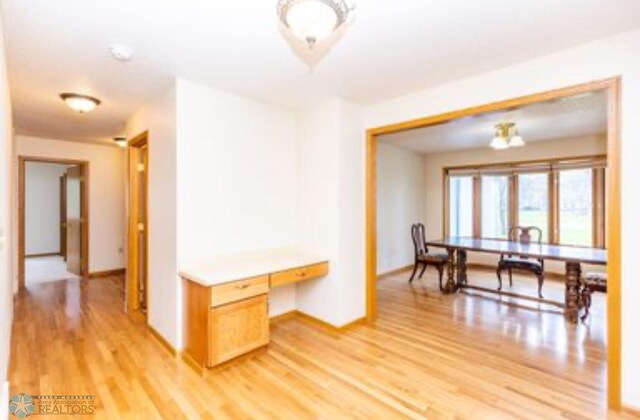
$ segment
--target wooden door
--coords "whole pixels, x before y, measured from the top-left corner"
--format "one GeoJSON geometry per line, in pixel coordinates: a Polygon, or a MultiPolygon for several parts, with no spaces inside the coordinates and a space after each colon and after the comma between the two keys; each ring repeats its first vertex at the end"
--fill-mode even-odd
{"type": "Polygon", "coordinates": [[[128,251],[127,280],[126,307],[129,311],[147,312],[150,283],[148,265],[149,267],[149,243],[148,210],[149,150],[146,132],[129,141],[128,146],[129,169],[128,196],[129,217],[128,224],[128,251]]]}
{"type": "Polygon", "coordinates": [[[78,166],[72,166],[66,172],[66,186],[65,190],[66,200],[66,259],[68,271],[77,275],[82,275],[82,229],[83,225],[81,203],[82,185],[81,187],[82,177],[81,168],[78,166]]]}

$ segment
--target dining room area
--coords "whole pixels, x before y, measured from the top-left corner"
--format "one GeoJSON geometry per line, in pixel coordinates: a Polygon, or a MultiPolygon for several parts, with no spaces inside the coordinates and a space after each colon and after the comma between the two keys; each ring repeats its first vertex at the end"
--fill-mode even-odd
{"type": "Polygon", "coordinates": [[[557,405],[589,418],[589,410],[601,410],[607,403],[609,321],[608,304],[608,221],[611,168],[609,157],[610,111],[607,89],[594,89],[553,98],[544,97],[521,104],[455,117],[449,114],[440,120],[427,118],[425,126],[376,135],[375,162],[376,279],[375,294],[380,319],[409,322],[408,332],[451,355],[452,366],[491,362],[490,374],[500,378],[502,390],[533,398],[552,395],[557,405]]]}

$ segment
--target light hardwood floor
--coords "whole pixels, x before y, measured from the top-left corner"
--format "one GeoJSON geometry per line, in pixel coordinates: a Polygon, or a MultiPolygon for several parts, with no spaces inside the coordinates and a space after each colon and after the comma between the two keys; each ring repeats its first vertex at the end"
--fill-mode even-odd
{"type": "MultiPolygon", "coordinates": [[[[178,358],[173,358],[146,328],[143,317],[122,314],[123,278],[69,280],[39,285],[20,294],[16,299],[10,370],[11,393],[24,392],[35,394],[96,394],[99,418],[325,418],[329,419],[346,418],[532,418],[605,418],[605,354],[604,300],[598,296],[589,325],[566,324],[561,315],[508,304],[509,299],[461,294],[453,296],[440,295],[432,271],[409,287],[406,272],[379,280],[379,319],[372,325],[359,325],[338,334],[297,317],[273,322],[269,349],[200,376],[178,358]]],[[[496,285],[492,274],[473,270],[469,278],[496,285]]],[[[562,296],[562,285],[549,282],[544,292],[550,297],[562,296]]],[[[534,282],[517,276],[515,288],[536,290],[534,282]]]]}

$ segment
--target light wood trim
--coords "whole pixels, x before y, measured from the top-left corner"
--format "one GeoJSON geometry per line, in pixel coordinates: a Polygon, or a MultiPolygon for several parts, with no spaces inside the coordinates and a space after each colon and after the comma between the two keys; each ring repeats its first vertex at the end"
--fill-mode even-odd
{"type": "Polygon", "coordinates": [[[559,244],[560,240],[559,224],[560,220],[559,176],[559,172],[554,170],[548,173],[548,242],[552,244],[559,244]]]}
{"type": "MultiPolygon", "coordinates": [[[[366,278],[366,317],[369,322],[374,321],[377,315],[377,205],[377,170],[376,166],[377,154],[377,142],[376,135],[385,133],[377,133],[373,130],[368,130],[366,140],[366,173],[365,177],[366,181],[366,198],[365,202],[366,208],[365,232],[366,264],[365,268],[366,278]]],[[[389,130],[389,134],[395,131],[389,130]]]]}
{"type": "Polygon", "coordinates": [[[512,174],[509,178],[508,188],[509,202],[509,211],[508,222],[510,226],[518,226],[519,222],[519,178],[512,174]]]}
{"type": "Polygon", "coordinates": [[[620,381],[621,375],[620,330],[621,326],[620,289],[621,268],[620,261],[620,151],[620,111],[619,107],[620,93],[620,77],[617,76],[544,92],[536,93],[515,98],[406,121],[369,129],[366,132],[366,180],[366,217],[365,224],[366,256],[365,269],[367,286],[366,290],[367,320],[371,321],[375,319],[377,313],[376,290],[377,279],[376,272],[376,256],[377,248],[376,227],[376,150],[377,136],[441,124],[460,118],[524,106],[535,103],[572,96],[593,91],[607,90],[609,99],[608,132],[608,148],[607,157],[610,174],[607,181],[608,199],[607,229],[609,294],[607,294],[608,304],[608,403],[610,408],[619,410],[621,406],[620,381]]]}
{"type": "Polygon", "coordinates": [[[294,310],[271,318],[269,322],[279,322],[293,318],[297,318],[301,320],[320,327],[325,330],[336,333],[343,332],[356,326],[364,324],[368,322],[366,317],[361,317],[341,326],[337,326],[298,310],[294,310]]]}
{"type": "Polygon", "coordinates": [[[605,248],[606,226],[606,177],[604,168],[595,168],[593,171],[593,199],[594,203],[593,210],[593,241],[595,247],[605,248]]]}
{"type": "Polygon", "coordinates": [[[150,334],[159,341],[159,342],[162,346],[164,348],[170,353],[172,357],[176,357],[177,356],[177,352],[175,348],[156,330],[151,326],[152,325],[147,324],[147,329],[150,334]]]}
{"type": "Polygon", "coordinates": [[[608,135],[607,144],[608,166],[607,189],[608,193],[607,220],[607,233],[608,263],[607,267],[608,277],[607,304],[608,319],[607,328],[608,337],[607,342],[608,365],[607,369],[608,379],[608,407],[617,411],[622,407],[621,390],[621,274],[621,184],[620,105],[621,85],[620,78],[610,79],[608,94],[608,135]]]}
{"type": "Polygon", "coordinates": [[[307,280],[327,275],[329,270],[328,263],[324,262],[325,263],[314,264],[274,273],[270,275],[270,286],[275,287],[307,280]]]}
{"type": "Polygon", "coordinates": [[[522,169],[532,165],[541,164],[547,164],[552,165],[565,162],[570,163],[584,163],[586,164],[599,162],[607,158],[607,154],[595,154],[591,155],[582,155],[557,158],[545,158],[525,160],[514,160],[498,162],[449,166],[443,168],[446,173],[463,170],[484,170],[496,168],[507,168],[517,172],[519,168],[522,169]]]}
{"type": "Polygon", "coordinates": [[[269,292],[269,276],[266,275],[247,279],[235,281],[209,287],[211,293],[210,300],[210,306],[213,307],[221,306],[229,303],[245,299],[262,294],[265,294],[269,292]]]}
{"type": "Polygon", "coordinates": [[[52,256],[59,256],[62,254],[59,252],[51,252],[47,253],[43,253],[31,254],[25,255],[25,258],[36,258],[52,256]]]}
{"type": "Polygon", "coordinates": [[[59,253],[63,258],[66,262],[66,249],[67,243],[66,232],[66,218],[67,209],[66,194],[67,190],[66,173],[59,177],[59,225],[60,223],[59,232],[59,253]]]}
{"type": "Polygon", "coordinates": [[[465,117],[510,109],[517,109],[532,104],[576,95],[588,92],[609,89],[618,78],[607,78],[581,84],[518,97],[486,104],[420,118],[410,120],[369,129],[368,133],[372,136],[384,135],[409,130],[442,124],[465,117]]]}
{"type": "Polygon", "coordinates": [[[382,273],[378,274],[378,281],[379,281],[387,277],[396,275],[405,271],[410,270],[413,266],[413,264],[405,266],[399,268],[382,273]]]}
{"type": "Polygon", "coordinates": [[[621,411],[623,413],[636,418],[640,418],[640,408],[634,408],[624,405],[626,406],[622,406],[621,411]]]}
{"type": "Polygon", "coordinates": [[[269,319],[270,323],[274,323],[294,318],[297,316],[297,310],[290,310],[290,311],[274,316],[270,317],[269,319]]]}
{"type": "MultiPolygon", "coordinates": [[[[149,242],[148,203],[142,207],[139,198],[139,174],[137,167],[140,158],[141,148],[147,147],[147,162],[144,173],[147,187],[147,202],[148,200],[149,155],[148,132],[146,131],[132,138],[128,143],[128,229],[127,252],[127,286],[126,290],[127,294],[126,303],[128,311],[136,311],[140,310],[139,292],[140,285],[139,272],[139,249],[140,245],[139,241],[138,220],[139,213],[143,207],[147,213],[146,217],[145,236],[147,254],[145,259],[147,276],[148,275],[149,257],[148,251],[149,247],[149,242]]],[[[151,281],[147,278],[147,286],[145,291],[147,295],[147,312],[150,304],[148,297],[151,281]]]]}
{"type": "Polygon", "coordinates": [[[473,235],[476,239],[482,237],[482,208],[481,197],[482,193],[481,176],[474,176],[472,181],[473,189],[473,228],[472,226],[473,235]]]}
{"type": "Polygon", "coordinates": [[[89,278],[99,278],[115,276],[120,276],[125,274],[126,270],[125,268],[120,268],[116,269],[112,269],[110,270],[98,271],[89,273],[89,278]]]}
{"type": "Polygon", "coordinates": [[[449,236],[450,228],[449,214],[450,210],[450,180],[448,176],[445,167],[442,170],[442,180],[443,202],[443,214],[442,212],[443,227],[442,225],[443,230],[442,234],[444,238],[445,237],[449,236]]]}
{"type": "Polygon", "coordinates": [[[81,209],[82,225],[81,248],[81,264],[82,268],[81,275],[88,278],[90,257],[89,252],[90,223],[89,204],[90,173],[88,161],[71,159],[18,155],[18,245],[18,288],[22,290],[25,286],[25,267],[26,247],[25,226],[26,220],[25,215],[26,207],[25,208],[26,162],[53,163],[71,165],[77,165],[80,167],[82,179],[81,186],[81,209]]]}

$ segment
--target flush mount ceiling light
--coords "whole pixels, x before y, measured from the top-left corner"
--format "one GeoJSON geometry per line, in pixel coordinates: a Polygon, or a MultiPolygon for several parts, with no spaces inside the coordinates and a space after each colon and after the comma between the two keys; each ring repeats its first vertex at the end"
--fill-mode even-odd
{"type": "Polygon", "coordinates": [[[123,148],[126,148],[128,144],[126,137],[116,137],[113,139],[117,145],[123,148]]]}
{"type": "Polygon", "coordinates": [[[489,146],[497,150],[503,150],[512,147],[521,147],[525,145],[523,138],[519,134],[515,123],[508,122],[495,125],[495,134],[489,146]]]}
{"type": "Polygon", "coordinates": [[[63,93],[59,95],[71,109],[77,112],[82,113],[87,113],[93,111],[101,102],[99,99],[86,95],[71,93],[63,93]]]}
{"type": "Polygon", "coordinates": [[[346,29],[347,24],[353,20],[353,14],[354,6],[347,0],[278,0],[277,12],[280,22],[280,29],[283,35],[295,53],[310,66],[316,64],[342,36],[346,29]]]}
{"type": "Polygon", "coordinates": [[[129,62],[132,58],[133,52],[132,48],[125,45],[119,44],[113,44],[109,46],[109,50],[113,58],[118,61],[123,62],[129,62]]]}

